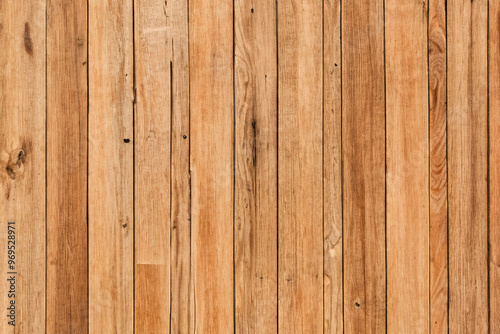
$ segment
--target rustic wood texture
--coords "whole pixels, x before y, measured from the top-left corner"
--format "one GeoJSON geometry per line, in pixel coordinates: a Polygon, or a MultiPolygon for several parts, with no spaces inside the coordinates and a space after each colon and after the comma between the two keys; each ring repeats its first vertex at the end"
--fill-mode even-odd
{"type": "Polygon", "coordinates": [[[472,1],[461,0],[448,2],[447,11],[448,57],[447,61],[448,75],[447,93],[448,97],[448,141],[449,211],[449,333],[488,333],[488,271],[487,260],[488,256],[487,181],[487,97],[487,1],[483,0],[472,1]]]}
{"type": "MultiPolygon", "coordinates": [[[[134,329],[134,178],[134,133],[133,104],[134,100],[133,83],[133,0],[115,0],[104,2],[97,0],[90,0],[88,4],[89,10],[89,172],[88,178],[89,204],[89,332],[94,333],[133,333],[134,329]]],[[[148,275],[149,280],[155,280],[154,275],[148,275]]]]}
{"type": "Polygon", "coordinates": [[[448,333],[448,244],[447,159],[447,108],[446,81],[447,77],[446,60],[446,0],[429,0],[428,7],[428,64],[429,98],[429,166],[430,178],[429,182],[430,190],[429,199],[430,217],[430,287],[430,333],[435,334],[448,333]]]}
{"type": "Polygon", "coordinates": [[[322,161],[322,121],[323,117],[322,92],[322,27],[319,23],[322,19],[322,3],[318,1],[298,0],[278,1],[278,149],[278,237],[279,241],[278,264],[278,286],[279,292],[278,307],[278,331],[284,333],[317,333],[323,330],[323,230],[322,161]]]}
{"type": "Polygon", "coordinates": [[[234,128],[233,75],[233,1],[200,0],[192,1],[189,4],[190,95],[190,119],[191,147],[190,156],[191,186],[192,249],[194,277],[195,333],[229,333],[234,331],[233,229],[233,211],[234,155],[233,148],[234,128]]]}
{"type": "Polygon", "coordinates": [[[165,0],[148,1],[134,0],[134,20],[135,90],[134,157],[135,243],[135,333],[157,333],[169,331],[170,311],[170,193],[171,172],[170,168],[171,144],[171,71],[169,54],[171,46],[169,42],[167,11],[165,0]]]}
{"type": "Polygon", "coordinates": [[[85,2],[70,2],[59,0],[47,1],[47,159],[51,163],[47,163],[47,304],[46,324],[48,333],[88,333],[88,310],[87,213],[87,87],[87,31],[87,7],[85,2]]]}
{"type": "Polygon", "coordinates": [[[362,0],[354,2],[345,2],[342,6],[342,111],[343,191],[344,321],[344,330],[349,333],[386,333],[386,278],[385,255],[385,105],[384,88],[384,22],[383,1],[362,0]]]}
{"type": "Polygon", "coordinates": [[[45,130],[46,118],[45,100],[46,48],[46,22],[45,17],[46,5],[45,1],[17,1],[13,0],[0,2],[0,41],[2,48],[0,55],[0,179],[0,225],[2,232],[1,242],[2,274],[0,289],[3,314],[0,326],[0,333],[45,333],[45,303],[46,241],[45,237],[46,221],[46,168],[46,134],[45,130]],[[15,299],[7,296],[12,294],[7,273],[11,271],[8,266],[8,222],[15,222],[16,239],[15,244],[16,259],[15,260],[16,284],[15,299]],[[15,300],[16,306],[15,327],[8,324],[7,309],[11,300],[15,300]]]}
{"type": "Polygon", "coordinates": [[[393,0],[386,0],[385,5],[385,48],[386,70],[386,189],[387,280],[387,314],[391,315],[387,320],[387,333],[427,333],[429,328],[429,165],[427,50],[427,2],[410,1],[403,3],[393,0]],[[403,29],[406,34],[400,34],[403,29]]]}
{"type": "Polygon", "coordinates": [[[420,1],[374,0],[345,1],[335,0],[85,0],[0,0],[0,197],[0,307],[5,311],[0,319],[0,333],[355,333],[495,333],[500,332],[500,21],[500,3],[494,0],[420,1]],[[9,280],[10,222],[16,222],[16,270],[15,299],[9,280]],[[7,309],[12,299],[16,304],[16,327],[8,324],[7,309]]]}
{"type": "Polygon", "coordinates": [[[489,252],[489,301],[490,333],[495,333],[500,332],[500,2],[492,0],[489,3],[489,14],[488,18],[489,24],[488,58],[489,98],[489,172],[489,252]]]}
{"type": "Polygon", "coordinates": [[[324,333],[343,333],[343,271],[342,206],[342,145],[341,72],[341,0],[324,0],[323,51],[323,83],[323,177],[324,205],[323,209],[324,217],[323,225],[324,271],[323,276],[324,312],[324,333]]]}
{"type": "Polygon", "coordinates": [[[277,49],[276,26],[276,3],[265,0],[250,1],[246,0],[236,0],[235,5],[235,178],[235,263],[235,333],[273,333],[277,331],[277,165],[277,49]]]}

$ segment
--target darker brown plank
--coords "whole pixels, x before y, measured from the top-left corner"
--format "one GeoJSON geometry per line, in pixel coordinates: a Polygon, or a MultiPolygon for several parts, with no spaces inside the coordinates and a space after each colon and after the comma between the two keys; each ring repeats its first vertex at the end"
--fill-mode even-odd
{"type": "Polygon", "coordinates": [[[385,230],[385,140],[384,55],[384,24],[383,1],[362,0],[342,3],[342,100],[343,194],[344,276],[344,328],[347,333],[385,333],[386,325],[385,230]]]}
{"type": "Polygon", "coordinates": [[[49,162],[47,166],[47,308],[46,321],[48,333],[88,333],[87,209],[87,24],[87,6],[85,2],[70,2],[59,0],[49,0],[47,5],[47,157],[49,162]]]}

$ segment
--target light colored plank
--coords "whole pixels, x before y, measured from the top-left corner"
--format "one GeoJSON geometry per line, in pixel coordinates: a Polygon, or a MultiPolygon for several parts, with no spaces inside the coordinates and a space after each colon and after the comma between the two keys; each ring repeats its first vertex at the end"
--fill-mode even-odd
{"type": "Polygon", "coordinates": [[[279,97],[278,118],[278,172],[279,214],[278,218],[279,252],[278,292],[279,296],[278,331],[284,333],[317,333],[323,331],[323,245],[322,146],[323,110],[322,101],[323,77],[322,58],[322,2],[305,0],[287,0],[278,2],[278,93],[279,97]]]}
{"type": "Polygon", "coordinates": [[[384,74],[384,16],[382,0],[345,1],[342,5],[342,135],[343,157],[343,199],[344,273],[344,328],[346,333],[386,333],[386,283],[385,250],[385,137],[384,74]]]}
{"type": "Polygon", "coordinates": [[[448,238],[447,165],[446,132],[447,128],[446,81],[446,0],[429,0],[428,29],[428,40],[429,101],[429,113],[430,195],[430,317],[431,324],[430,329],[432,334],[442,334],[448,332],[448,238]]]}
{"type": "Polygon", "coordinates": [[[86,2],[70,2],[59,0],[49,0],[47,6],[47,161],[47,205],[47,333],[88,333],[88,282],[87,243],[87,7],[86,2]]]}
{"type": "Polygon", "coordinates": [[[386,141],[387,234],[387,333],[428,333],[429,329],[429,167],[427,49],[427,2],[386,0],[385,5],[385,48],[386,70],[386,141]]]}
{"type": "Polygon", "coordinates": [[[487,258],[488,254],[487,213],[487,152],[487,0],[461,0],[447,2],[448,64],[448,138],[449,206],[449,333],[486,333],[488,329],[488,277],[487,258]]]}
{"type": "Polygon", "coordinates": [[[235,245],[236,333],[275,333],[277,329],[277,135],[277,66],[276,3],[263,0],[236,0],[235,5],[235,99],[236,106],[235,127],[235,245]]]}
{"type": "Polygon", "coordinates": [[[134,5],[135,71],[136,89],[134,149],[135,191],[135,281],[135,332],[140,333],[158,333],[168,331],[170,318],[170,185],[171,93],[170,60],[168,56],[171,51],[169,42],[167,8],[164,0],[147,1],[143,0],[135,0],[134,5]]]}
{"type": "Polygon", "coordinates": [[[133,30],[132,0],[123,1],[117,0],[106,1],[90,0],[88,4],[89,12],[89,169],[88,179],[89,185],[89,274],[90,278],[89,291],[89,332],[94,333],[132,333],[134,329],[134,287],[133,234],[134,228],[133,205],[133,71],[133,30]]]}
{"type": "Polygon", "coordinates": [[[45,228],[46,216],[45,147],[46,139],[45,134],[46,114],[45,110],[46,38],[45,1],[21,1],[9,0],[0,2],[0,43],[2,47],[0,55],[0,224],[2,235],[0,239],[0,256],[2,260],[2,283],[0,287],[0,302],[4,311],[0,325],[0,333],[45,333],[45,283],[46,257],[45,228]],[[8,222],[15,222],[15,269],[10,270],[7,263],[8,257],[8,222]],[[17,272],[15,281],[16,289],[14,298],[8,298],[10,286],[7,282],[7,271],[17,272]],[[7,309],[11,300],[15,300],[16,314],[15,327],[8,324],[7,309]]]}
{"type": "Polygon", "coordinates": [[[342,135],[341,82],[341,41],[340,0],[324,0],[324,29],[323,38],[324,48],[323,52],[324,58],[323,76],[324,80],[323,96],[324,102],[324,141],[323,145],[324,153],[324,169],[323,173],[324,183],[324,324],[324,333],[343,333],[343,287],[342,228],[342,135]]]}
{"type": "Polygon", "coordinates": [[[489,3],[489,39],[488,44],[489,57],[488,61],[489,71],[489,143],[490,151],[489,164],[490,170],[489,175],[490,199],[489,244],[490,250],[489,261],[489,294],[490,308],[489,312],[490,318],[490,333],[496,333],[500,332],[500,2],[496,0],[491,0],[489,3]]]}
{"type": "Polygon", "coordinates": [[[172,47],[171,53],[172,101],[171,120],[172,124],[171,173],[171,321],[171,333],[194,333],[194,301],[193,276],[191,250],[191,200],[189,159],[190,141],[189,108],[189,77],[188,0],[168,1],[167,6],[169,40],[172,47]]]}
{"type": "Polygon", "coordinates": [[[229,333],[234,331],[233,256],[233,150],[234,128],[233,91],[233,2],[229,0],[220,1],[212,0],[190,0],[189,5],[190,99],[191,113],[190,125],[191,131],[192,237],[192,253],[194,265],[195,323],[195,333],[229,333]]]}

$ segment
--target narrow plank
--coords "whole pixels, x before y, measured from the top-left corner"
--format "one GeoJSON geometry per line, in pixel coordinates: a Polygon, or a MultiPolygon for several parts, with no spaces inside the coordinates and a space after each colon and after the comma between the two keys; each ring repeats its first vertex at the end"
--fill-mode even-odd
{"type": "Polygon", "coordinates": [[[487,191],[487,2],[483,0],[472,1],[462,0],[448,2],[447,9],[448,58],[447,62],[448,74],[448,152],[449,186],[449,333],[486,333],[488,329],[488,270],[487,266],[488,246],[488,237],[487,202],[485,198],[487,191]]]}
{"type": "Polygon", "coordinates": [[[324,66],[323,70],[324,86],[323,90],[324,110],[324,139],[323,147],[324,167],[323,172],[324,194],[324,316],[324,333],[343,333],[343,293],[342,224],[342,139],[341,78],[341,21],[340,0],[324,0],[324,19],[323,48],[324,66]]]}
{"type": "Polygon", "coordinates": [[[194,265],[195,333],[228,333],[234,331],[233,254],[233,157],[234,123],[233,96],[233,2],[229,0],[220,1],[212,0],[190,0],[189,6],[190,99],[191,111],[190,127],[191,133],[192,229],[192,253],[194,265]]]}
{"type": "Polygon", "coordinates": [[[278,118],[278,173],[279,213],[278,217],[279,253],[278,257],[279,265],[278,279],[279,298],[278,331],[285,333],[317,333],[323,331],[323,248],[322,143],[323,114],[322,97],[323,82],[322,53],[322,1],[286,0],[278,3],[278,93],[279,97],[278,118]]]}
{"type": "Polygon", "coordinates": [[[276,25],[276,3],[263,0],[236,0],[235,4],[235,100],[236,106],[235,127],[235,271],[236,333],[273,333],[277,331],[277,48],[276,25]]]}
{"type": "Polygon", "coordinates": [[[135,230],[135,332],[140,333],[157,333],[169,331],[170,311],[170,167],[171,112],[170,61],[168,56],[170,49],[167,14],[165,1],[161,0],[152,1],[134,0],[135,74],[136,96],[134,129],[135,171],[135,214],[134,218],[135,230]]]}
{"type": "Polygon", "coordinates": [[[489,230],[489,244],[490,250],[489,261],[489,294],[490,308],[489,312],[490,320],[490,333],[495,333],[500,332],[500,1],[489,1],[489,39],[488,44],[489,57],[488,62],[489,70],[488,74],[489,80],[489,145],[490,150],[489,165],[490,169],[489,174],[490,199],[489,206],[490,213],[489,230]]]}
{"type": "Polygon", "coordinates": [[[386,70],[386,136],[387,204],[387,242],[386,246],[387,258],[387,315],[387,333],[428,333],[429,329],[429,155],[427,51],[427,3],[414,1],[403,2],[395,0],[385,0],[385,48],[386,70]]]}
{"type": "Polygon", "coordinates": [[[171,254],[171,333],[194,333],[194,301],[193,276],[191,250],[191,206],[190,173],[189,169],[190,159],[189,155],[190,145],[189,104],[189,59],[188,0],[168,1],[167,6],[169,39],[172,46],[171,55],[171,88],[172,92],[171,111],[172,134],[171,142],[171,254]]]}
{"type": "Polygon", "coordinates": [[[88,333],[88,286],[87,237],[87,6],[86,2],[69,2],[61,0],[49,0],[47,4],[47,159],[51,162],[47,164],[47,314],[46,324],[48,333],[88,333]]]}
{"type": "Polygon", "coordinates": [[[343,196],[344,276],[344,328],[347,333],[385,333],[386,327],[385,211],[385,144],[384,69],[384,23],[383,0],[363,0],[342,3],[342,100],[343,196]]]}
{"type": "Polygon", "coordinates": [[[430,316],[431,323],[430,328],[431,334],[439,334],[448,333],[448,241],[447,164],[446,133],[447,129],[446,74],[446,0],[429,0],[428,31],[429,106],[430,190],[430,316]]]}
{"type": "Polygon", "coordinates": [[[132,333],[134,329],[134,287],[133,234],[134,228],[133,195],[133,45],[132,0],[123,1],[117,0],[106,1],[90,0],[88,4],[89,26],[89,168],[88,176],[89,188],[88,210],[89,218],[89,274],[90,278],[89,291],[89,331],[107,333],[132,333]]]}
{"type": "Polygon", "coordinates": [[[45,238],[46,218],[45,145],[46,141],[45,132],[46,114],[45,110],[46,38],[45,1],[21,1],[9,0],[0,2],[0,43],[2,47],[0,54],[0,194],[0,226],[3,234],[0,240],[0,255],[2,259],[2,283],[0,287],[0,301],[4,311],[0,325],[0,333],[45,333],[45,293],[46,247],[45,238]],[[9,298],[10,284],[7,283],[7,272],[15,271],[15,296],[9,298]],[[15,301],[15,327],[8,324],[7,311],[11,301],[15,301]],[[15,246],[15,264],[15,268],[9,269],[7,262],[8,258],[7,246],[15,246]],[[8,222],[15,222],[15,245],[8,242],[8,222]]]}

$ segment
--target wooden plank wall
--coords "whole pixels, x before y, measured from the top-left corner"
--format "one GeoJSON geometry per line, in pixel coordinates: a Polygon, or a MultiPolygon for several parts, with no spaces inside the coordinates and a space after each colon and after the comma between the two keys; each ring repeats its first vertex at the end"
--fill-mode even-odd
{"type": "Polygon", "coordinates": [[[0,1],[0,278],[0,333],[491,333],[500,333],[500,5],[497,0],[351,1],[321,0],[86,0],[8,0],[0,1]]]}

